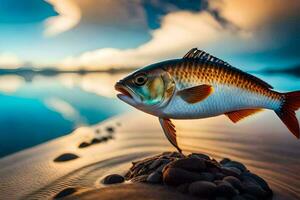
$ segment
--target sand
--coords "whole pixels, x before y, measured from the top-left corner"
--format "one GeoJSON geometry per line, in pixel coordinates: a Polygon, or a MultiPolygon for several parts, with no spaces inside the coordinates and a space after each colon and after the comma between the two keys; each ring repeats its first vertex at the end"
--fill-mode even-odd
{"type": "MultiPolygon", "coordinates": [[[[175,150],[164,137],[157,118],[137,111],[116,117],[92,127],[82,127],[68,135],[20,152],[4,158],[0,159],[0,199],[50,199],[66,187],[74,187],[83,190],[94,191],[81,194],[85,197],[102,193],[108,194],[118,189],[124,191],[124,195],[132,195],[135,187],[153,190],[152,186],[117,186],[117,189],[103,186],[100,181],[105,176],[112,173],[125,174],[131,165],[132,161],[137,160],[166,151],[171,151],[175,150]],[[65,153],[74,154],[73,159],[61,162],[53,162],[56,158],[65,153]],[[88,143],[82,149],[78,146],[84,142],[88,143]],[[109,128],[113,128],[113,133],[110,133],[109,128]]],[[[175,121],[177,128],[179,145],[187,152],[201,152],[217,159],[228,157],[246,164],[251,171],[263,177],[268,182],[275,193],[274,199],[299,199],[300,177],[299,173],[300,167],[300,142],[293,137],[277,118],[274,113],[268,111],[253,117],[238,124],[233,124],[223,116],[204,120],[175,121]]]]}

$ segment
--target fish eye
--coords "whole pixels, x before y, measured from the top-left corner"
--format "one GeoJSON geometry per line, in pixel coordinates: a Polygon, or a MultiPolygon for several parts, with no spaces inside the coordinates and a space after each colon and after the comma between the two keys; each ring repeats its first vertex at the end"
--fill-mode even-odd
{"type": "Polygon", "coordinates": [[[136,85],[140,86],[144,85],[147,81],[147,76],[144,74],[139,74],[135,77],[134,82],[136,85]]]}

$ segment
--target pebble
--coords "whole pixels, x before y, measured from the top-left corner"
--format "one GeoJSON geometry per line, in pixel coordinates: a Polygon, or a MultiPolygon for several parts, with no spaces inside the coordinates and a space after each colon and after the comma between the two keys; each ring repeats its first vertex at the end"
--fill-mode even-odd
{"type": "Polygon", "coordinates": [[[195,181],[202,180],[203,177],[200,174],[193,172],[188,171],[183,169],[177,168],[167,168],[163,173],[163,182],[168,185],[178,186],[178,185],[186,183],[190,183],[195,181]]]}
{"type": "Polygon", "coordinates": [[[247,170],[247,168],[242,163],[235,161],[230,161],[226,162],[223,166],[226,167],[233,167],[238,169],[242,172],[246,172],[247,170]]]}
{"type": "Polygon", "coordinates": [[[106,176],[102,181],[103,184],[113,184],[122,183],[126,180],[125,179],[123,176],[116,174],[113,174],[106,176]]]}
{"type": "Polygon", "coordinates": [[[139,175],[141,176],[137,176],[131,179],[132,182],[140,182],[138,183],[142,182],[146,182],[148,177],[148,175],[139,175]]]}
{"type": "Polygon", "coordinates": [[[243,191],[248,194],[253,195],[253,196],[261,198],[262,197],[266,197],[267,195],[266,191],[265,191],[258,185],[256,185],[252,183],[248,183],[248,184],[243,185],[243,191]]]}
{"type": "Polygon", "coordinates": [[[76,188],[70,187],[68,188],[66,188],[61,191],[52,198],[57,199],[59,199],[70,195],[76,192],[77,190],[76,188]]]}
{"type": "Polygon", "coordinates": [[[242,172],[238,169],[233,167],[222,167],[221,170],[222,173],[228,176],[233,176],[238,177],[240,176],[242,172]]]}
{"type": "Polygon", "coordinates": [[[214,183],[205,181],[199,181],[191,183],[188,189],[190,194],[204,198],[209,198],[213,196],[214,196],[217,187],[216,186],[214,183]]]}
{"type": "Polygon", "coordinates": [[[212,182],[213,181],[215,177],[214,174],[206,172],[204,172],[200,174],[202,177],[202,179],[200,180],[212,182]]]}
{"type": "Polygon", "coordinates": [[[185,183],[183,184],[182,184],[178,186],[177,185],[177,190],[182,193],[188,193],[189,185],[191,184],[185,183]]]}
{"type": "Polygon", "coordinates": [[[223,158],[220,162],[221,165],[223,165],[230,161],[232,161],[228,158],[223,158]]]}
{"type": "Polygon", "coordinates": [[[258,184],[265,190],[267,191],[271,191],[271,190],[268,185],[267,182],[260,177],[255,174],[254,174],[250,172],[246,172],[242,174],[242,179],[244,180],[248,180],[252,179],[253,180],[258,184]]]}
{"type": "Polygon", "coordinates": [[[223,196],[231,198],[232,197],[238,194],[236,190],[235,190],[231,184],[224,182],[222,183],[217,185],[216,194],[220,196],[223,196]]]}
{"type": "Polygon", "coordinates": [[[215,174],[215,179],[217,180],[221,180],[226,176],[222,173],[219,172],[215,174]]]}
{"type": "Polygon", "coordinates": [[[203,159],[191,158],[185,158],[181,159],[174,161],[170,163],[169,163],[168,167],[179,168],[191,171],[195,171],[200,172],[205,170],[206,168],[206,164],[204,160],[203,159]]]}
{"type": "Polygon", "coordinates": [[[235,188],[240,191],[242,190],[242,185],[241,181],[237,178],[233,176],[226,176],[228,177],[224,177],[223,180],[224,181],[229,183],[235,188]]]}
{"type": "Polygon", "coordinates": [[[156,184],[158,183],[162,183],[162,174],[158,172],[155,171],[153,172],[147,177],[146,181],[150,183],[156,184]]]}
{"type": "Polygon", "coordinates": [[[153,161],[149,167],[150,170],[154,169],[158,167],[162,164],[162,159],[158,159],[154,161],[154,163],[153,161]]]}
{"type": "Polygon", "coordinates": [[[71,153],[65,153],[61,155],[54,159],[54,162],[63,162],[73,160],[78,158],[80,157],[75,154],[71,153]]]}
{"type": "Polygon", "coordinates": [[[210,160],[210,157],[204,154],[197,153],[193,153],[187,156],[191,158],[196,158],[201,159],[210,160]]]}
{"type": "Polygon", "coordinates": [[[249,194],[243,194],[242,197],[247,200],[257,200],[257,198],[249,194]]]}
{"type": "Polygon", "coordinates": [[[140,161],[134,162],[132,166],[125,176],[126,180],[130,180],[133,182],[142,182],[165,185],[171,186],[175,186],[177,190],[183,193],[187,193],[198,196],[201,198],[216,199],[222,200],[223,199],[245,200],[268,199],[272,196],[272,191],[264,180],[258,176],[248,171],[245,165],[239,162],[226,158],[219,162],[203,154],[194,153],[187,156],[177,152],[164,152],[164,153],[150,157],[140,161]]]}
{"type": "Polygon", "coordinates": [[[81,144],[77,147],[80,148],[84,148],[90,146],[91,144],[87,142],[84,142],[80,143],[81,144]]]}
{"type": "Polygon", "coordinates": [[[232,197],[232,200],[246,200],[243,196],[239,195],[235,195],[237,196],[232,197]]]}

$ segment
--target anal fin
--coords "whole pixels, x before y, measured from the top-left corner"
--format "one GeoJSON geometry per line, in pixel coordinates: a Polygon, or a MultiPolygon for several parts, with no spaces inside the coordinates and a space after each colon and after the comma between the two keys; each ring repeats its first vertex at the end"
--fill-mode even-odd
{"type": "Polygon", "coordinates": [[[225,113],[225,114],[232,122],[236,123],[241,120],[258,112],[263,111],[263,109],[246,109],[242,110],[239,110],[225,113]]]}

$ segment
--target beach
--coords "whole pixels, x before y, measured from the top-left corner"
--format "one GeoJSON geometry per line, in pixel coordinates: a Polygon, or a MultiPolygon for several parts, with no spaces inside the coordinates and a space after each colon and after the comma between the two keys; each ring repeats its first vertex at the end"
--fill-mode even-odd
{"type": "MultiPolygon", "coordinates": [[[[131,166],[131,162],[166,151],[175,151],[166,139],[160,128],[158,120],[154,117],[135,111],[112,118],[92,127],[83,127],[66,136],[48,142],[18,153],[5,157],[0,160],[1,167],[0,172],[1,181],[0,186],[0,199],[47,199],[51,198],[64,189],[69,187],[84,191],[96,190],[105,187],[100,181],[109,174],[125,174],[131,166]]],[[[299,199],[300,177],[298,173],[300,164],[299,158],[300,154],[300,143],[289,133],[272,112],[267,111],[237,124],[233,124],[223,116],[201,120],[175,121],[178,132],[179,144],[185,153],[192,152],[204,153],[218,160],[227,157],[242,162],[253,172],[266,179],[274,193],[274,199],[299,199]]]]}

